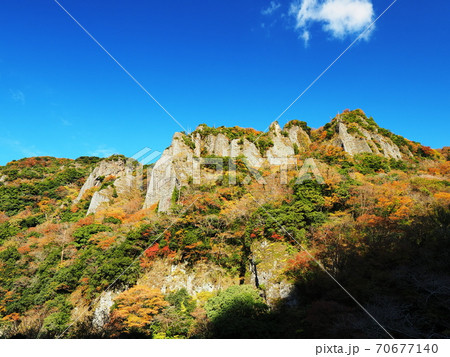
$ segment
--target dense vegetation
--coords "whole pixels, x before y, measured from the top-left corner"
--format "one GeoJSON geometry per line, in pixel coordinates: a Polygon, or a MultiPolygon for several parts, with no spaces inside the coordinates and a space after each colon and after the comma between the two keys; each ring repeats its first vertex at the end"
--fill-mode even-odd
{"type": "MultiPolygon", "coordinates": [[[[401,338],[450,337],[450,182],[450,163],[445,151],[413,156],[406,160],[394,160],[371,154],[351,156],[319,139],[308,153],[297,155],[300,164],[309,156],[314,157],[324,178],[324,185],[312,180],[298,182],[296,168],[288,168],[289,185],[279,185],[279,174],[264,166],[257,174],[266,180],[262,185],[245,164],[245,157],[238,158],[236,167],[224,166],[224,175],[240,176],[237,186],[220,183],[200,186],[192,184],[175,191],[173,197],[173,214],[159,214],[153,209],[142,210],[143,194],[116,199],[108,209],[85,216],[93,191],[87,192],[78,203],[73,202],[89,172],[101,159],[84,157],[74,160],[47,158],[33,158],[16,161],[0,168],[0,260],[0,336],[40,338],[70,337],[155,338],[250,338],[387,337],[385,332],[329,277],[328,272],[357,299],[393,336],[401,338]],[[186,285],[162,291],[155,282],[174,267],[197,273],[198,285],[208,285],[213,274],[223,283],[220,289],[195,289],[186,285]],[[263,282],[262,272],[277,265],[276,284],[294,286],[284,298],[271,299],[271,287],[263,282]],[[94,323],[100,300],[105,298],[105,291],[111,294],[113,302],[108,316],[98,328],[94,323]],[[271,249],[269,254],[261,254],[262,249],[271,249]]],[[[247,138],[258,133],[238,128],[203,128],[197,131],[203,136],[218,131],[230,138],[247,138]]],[[[346,121],[361,124],[361,112],[343,114],[346,121]]],[[[380,132],[380,128],[365,116],[362,127],[380,132]]],[[[111,189],[113,180],[105,177],[97,189],[111,189]]],[[[310,134],[317,138],[326,137],[329,126],[310,134]]],[[[412,149],[423,147],[408,141],[412,149]]]]}
{"type": "Polygon", "coordinates": [[[200,135],[201,138],[205,138],[209,135],[217,136],[219,134],[223,134],[230,140],[240,139],[238,140],[239,145],[243,145],[245,140],[255,144],[255,145],[263,156],[269,148],[273,146],[273,142],[269,137],[268,133],[258,131],[254,129],[250,128],[242,128],[237,126],[230,128],[222,126],[217,128],[213,127],[210,127],[205,124],[201,124],[190,136],[185,136],[184,139],[186,144],[191,148],[195,147],[191,137],[195,137],[196,134],[200,135]]]}

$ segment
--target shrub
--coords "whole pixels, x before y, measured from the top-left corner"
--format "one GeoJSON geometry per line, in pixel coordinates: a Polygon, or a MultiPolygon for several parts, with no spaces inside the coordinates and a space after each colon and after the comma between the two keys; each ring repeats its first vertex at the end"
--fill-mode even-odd
{"type": "Polygon", "coordinates": [[[195,301],[193,301],[191,296],[190,296],[185,288],[183,288],[175,292],[170,293],[166,298],[166,300],[178,310],[186,313],[189,314],[195,309],[196,305],[195,301]]]}
{"type": "Polygon", "coordinates": [[[215,338],[248,338],[254,336],[263,336],[264,325],[261,320],[268,310],[268,306],[264,302],[260,295],[259,291],[249,285],[236,285],[228,288],[206,302],[205,309],[208,317],[212,324],[212,331],[215,338]]]}
{"type": "Polygon", "coordinates": [[[86,245],[91,235],[101,232],[109,232],[113,230],[110,227],[99,224],[92,224],[90,225],[89,225],[77,228],[73,233],[73,237],[77,239],[75,241],[75,245],[78,249],[86,245]]]}
{"type": "Polygon", "coordinates": [[[355,161],[356,163],[355,168],[359,171],[364,174],[373,174],[380,171],[389,172],[390,170],[389,164],[387,159],[381,156],[376,155],[368,153],[359,154],[354,156],[355,161]]]}
{"type": "Polygon", "coordinates": [[[182,137],[184,142],[190,149],[194,150],[195,148],[195,144],[190,136],[186,135],[185,135],[182,137]]]}
{"type": "Polygon", "coordinates": [[[41,216],[36,216],[28,217],[22,220],[21,219],[20,226],[23,228],[30,228],[35,227],[45,221],[45,216],[43,215],[39,215],[41,216]]]}
{"type": "Polygon", "coordinates": [[[14,226],[7,222],[0,224],[0,244],[1,244],[6,240],[11,237],[17,234],[20,230],[18,227],[14,226]]]}
{"type": "Polygon", "coordinates": [[[120,224],[123,222],[118,218],[110,216],[111,217],[105,217],[103,221],[103,223],[120,224]]]}
{"type": "Polygon", "coordinates": [[[294,126],[298,126],[301,128],[309,135],[311,134],[311,129],[307,124],[305,121],[295,120],[291,120],[285,125],[284,129],[287,130],[294,126]]]}

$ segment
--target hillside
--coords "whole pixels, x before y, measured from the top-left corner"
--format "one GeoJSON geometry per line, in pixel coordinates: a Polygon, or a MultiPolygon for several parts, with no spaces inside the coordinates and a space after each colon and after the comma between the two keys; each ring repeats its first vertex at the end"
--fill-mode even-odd
{"type": "Polygon", "coordinates": [[[238,127],[211,128],[201,123],[193,133],[175,133],[171,143],[155,164],[146,166],[120,155],[108,158],[82,157],[75,160],[45,157],[29,158],[11,162],[0,168],[0,336],[38,338],[125,338],[129,337],[152,338],[386,338],[388,333],[399,338],[450,337],[450,233],[450,166],[448,149],[435,150],[404,138],[380,127],[361,110],[347,110],[319,129],[311,129],[304,121],[292,120],[282,127],[275,121],[267,133],[238,127]],[[330,275],[350,292],[386,330],[381,329],[333,280],[330,275]]]}

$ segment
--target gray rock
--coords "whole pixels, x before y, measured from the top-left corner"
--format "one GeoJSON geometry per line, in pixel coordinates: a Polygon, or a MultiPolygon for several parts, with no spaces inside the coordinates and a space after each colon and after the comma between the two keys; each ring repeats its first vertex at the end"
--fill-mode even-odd
{"type": "Polygon", "coordinates": [[[87,213],[87,215],[92,214],[97,212],[101,205],[110,202],[110,199],[105,192],[98,191],[94,193],[89,206],[87,213]]]}
{"type": "MultiPolygon", "coordinates": [[[[161,212],[170,212],[172,195],[175,188],[187,185],[191,179],[196,184],[210,184],[215,182],[220,175],[201,168],[202,162],[199,158],[204,154],[222,157],[233,157],[244,156],[248,165],[258,169],[264,165],[283,165],[278,159],[290,159],[295,160],[294,155],[297,147],[299,153],[306,152],[312,143],[309,135],[301,126],[291,123],[282,129],[276,121],[270,125],[268,135],[273,144],[263,156],[254,143],[245,138],[229,140],[222,132],[216,135],[210,134],[202,138],[200,134],[204,127],[199,125],[195,134],[190,134],[189,140],[193,141],[195,145],[194,150],[185,144],[185,133],[175,133],[171,144],[156,163],[150,176],[144,207],[148,208],[157,204],[161,212]]],[[[378,154],[398,159],[402,157],[400,150],[391,140],[377,133],[369,132],[361,128],[359,136],[348,132],[348,127],[340,120],[336,125],[336,134],[329,144],[341,147],[351,155],[367,152],[378,154]]],[[[289,160],[284,161],[293,164],[289,160]]]]}
{"type": "Polygon", "coordinates": [[[114,300],[119,294],[119,292],[107,291],[102,293],[93,314],[92,325],[95,331],[101,331],[105,325],[109,322],[111,309],[114,304],[114,300]]]}
{"type": "MultiPolygon", "coordinates": [[[[128,164],[125,160],[111,161],[106,160],[101,162],[91,173],[74,201],[75,204],[80,201],[85,193],[89,190],[96,187],[100,188],[102,184],[101,177],[105,178],[109,176],[114,176],[115,178],[113,185],[115,188],[119,197],[122,195],[126,195],[134,189],[142,189],[142,167],[139,163],[130,161],[128,164]]],[[[96,213],[100,206],[111,201],[113,190],[109,188],[101,191],[94,192],[87,214],[96,213]]]]}
{"type": "Polygon", "coordinates": [[[371,153],[373,152],[366,139],[366,138],[357,137],[348,133],[346,125],[342,122],[338,122],[336,128],[338,136],[334,143],[337,146],[341,146],[346,152],[352,156],[356,154],[363,153],[371,153]]]}
{"type": "Polygon", "coordinates": [[[163,294],[176,291],[180,289],[185,288],[190,295],[194,296],[199,293],[204,292],[212,292],[226,289],[230,286],[239,284],[239,278],[230,276],[220,267],[212,263],[198,263],[193,267],[189,267],[187,263],[169,264],[164,260],[156,260],[151,269],[144,274],[138,282],[138,284],[160,289],[163,294]]]}
{"type": "Polygon", "coordinates": [[[98,179],[101,177],[106,177],[112,175],[118,177],[127,174],[126,164],[123,160],[117,161],[108,161],[104,160],[106,161],[101,161],[99,165],[95,167],[82,187],[77,197],[74,201],[74,203],[79,202],[85,193],[91,188],[101,186],[102,182],[98,179]]]}

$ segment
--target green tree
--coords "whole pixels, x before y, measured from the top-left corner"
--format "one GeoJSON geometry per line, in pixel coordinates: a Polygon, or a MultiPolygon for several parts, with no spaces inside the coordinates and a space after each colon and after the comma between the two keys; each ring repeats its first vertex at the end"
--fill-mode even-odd
{"type": "Polygon", "coordinates": [[[216,296],[208,300],[205,306],[207,316],[211,322],[211,330],[213,337],[224,338],[245,338],[270,336],[270,331],[266,330],[267,324],[263,321],[268,310],[268,306],[264,302],[260,295],[259,291],[249,285],[237,285],[230,287],[216,296]]]}

